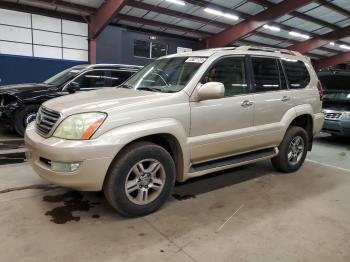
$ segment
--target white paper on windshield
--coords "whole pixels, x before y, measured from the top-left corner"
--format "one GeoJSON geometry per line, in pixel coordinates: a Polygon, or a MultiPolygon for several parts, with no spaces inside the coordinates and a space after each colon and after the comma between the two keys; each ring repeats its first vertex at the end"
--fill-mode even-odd
{"type": "Polygon", "coordinates": [[[190,57],[184,62],[191,63],[197,63],[201,64],[205,62],[207,59],[208,58],[198,57],[190,57]]]}

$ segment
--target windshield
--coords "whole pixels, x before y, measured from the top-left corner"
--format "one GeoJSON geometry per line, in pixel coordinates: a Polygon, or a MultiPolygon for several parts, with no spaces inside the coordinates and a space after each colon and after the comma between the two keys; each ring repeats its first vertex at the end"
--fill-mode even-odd
{"type": "Polygon", "coordinates": [[[122,85],[122,87],[126,88],[130,88],[140,90],[144,90],[157,92],[172,93],[177,92],[183,89],[201,65],[207,58],[183,57],[176,57],[174,58],[168,58],[157,60],[145,67],[122,85]]]}
{"type": "Polygon", "coordinates": [[[81,69],[80,69],[73,67],[71,68],[69,68],[55,75],[48,79],[44,82],[45,84],[54,85],[60,85],[70,80],[76,76],[81,72],[81,69]]]}
{"type": "Polygon", "coordinates": [[[350,91],[337,91],[333,92],[326,92],[324,95],[324,103],[327,104],[335,104],[350,105],[350,91]]]}

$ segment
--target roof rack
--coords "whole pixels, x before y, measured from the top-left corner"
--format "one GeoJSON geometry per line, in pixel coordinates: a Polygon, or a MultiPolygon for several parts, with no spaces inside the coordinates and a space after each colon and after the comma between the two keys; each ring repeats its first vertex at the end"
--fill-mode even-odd
{"type": "Polygon", "coordinates": [[[219,48],[212,48],[207,50],[214,51],[219,51],[230,50],[234,50],[238,48],[236,47],[223,47],[219,48]]]}
{"type": "Polygon", "coordinates": [[[236,49],[248,51],[259,51],[275,53],[277,52],[278,53],[284,54],[291,55],[295,56],[299,54],[298,52],[293,51],[286,49],[282,49],[270,47],[258,46],[241,46],[236,49]]]}
{"type": "Polygon", "coordinates": [[[93,64],[88,66],[89,68],[102,67],[110,66],[113,67],[127,67],[138,68],[142,68],[142,66],[135,65],[121,64],[107,64],[102,63],[98,64],[93,64]]]}

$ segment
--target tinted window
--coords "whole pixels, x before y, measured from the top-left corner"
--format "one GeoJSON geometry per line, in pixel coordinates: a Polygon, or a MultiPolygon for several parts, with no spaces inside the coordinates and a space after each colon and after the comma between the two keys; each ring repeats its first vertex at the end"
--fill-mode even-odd
{"type": "Polygon", "coordinates": [[[146,41],[136,40],[134,42],[134,56],[146,58],[150,58],[150,43],[146,41]]]}
{"type": "Polygon", "coordinates": [[[285,73],[283,70],[283,69],[282,65],[280,61],[278,61],[278,65],[280,74],[281,86],[282,89],[288,89],[286,78],[285,73]]]}
{"type": "Polygon", "coordinates": [[[130,76],[131,78],[132,73],[128,71],[110,71],[110,78],[109,76],[110,81],[109,86],[117,86],[121,84],[126,81],[130,76]]]}
{"type": "Polygon", "coordinates": [[[167,45],[159,43],[152,42],[151,44],[152,46],[152,58],[156,58],[155,59],[160,57],[168,55],[167,54],[167,45]]]}
{"type": "Polygon", "coordinates": [[[97,71],[91,71],[86,73],[74,80],[74,82],[78,83],[81,89],[88,88],[101,87],[105,87],[107,83],[106,82],[105,72],[101,70],[97,71]]]}
{"type": "Polygon", "coordinates": [[[231,96],[248,93],[249,92],[246,77],[245,62],[245,58],[235,58],[231,57],[222,59],[215,63],[210,68],[204,76],[201,83],[214,82],[220,82],[224,84],[225,88],[225,96],[231,96]]]}
{"type": "Polygon", "coordinates": [[[253,57],[252,59],[252,63],[254,75],[255,82],[254,86],[256,92],[263,92],[268,91],[279,90],[280,88],[280,75],[278,66],[278,62],[276,59],[272,58],[263,58],[253,57]]]}
{"type": "Polygon", "coordinates": [[[282,62],[284,66],[287,76],[289,84],[289,87],[292,89],[304,88],[309,84],[310,80],[310,76],[307,69],[305,65],[302,61],[286,60],[283,59],[282,62]]]}

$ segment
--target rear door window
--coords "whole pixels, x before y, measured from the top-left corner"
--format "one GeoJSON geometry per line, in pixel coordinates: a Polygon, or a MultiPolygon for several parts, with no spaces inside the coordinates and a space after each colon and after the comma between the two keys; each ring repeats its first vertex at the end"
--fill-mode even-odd
{"type": "Polygon", "coordinates": [[[135,73],[128,71],[119,71],[113,70],[108,72],[110,73],[109,80],[109,86],[117,86],[123,83],[135,73]]]}
{"type": "Polygon", "coordinates": [[[83,90],[96,89],[94,88],[106,87],[107,84],[106,79],[105,71],[101,70],[94,70],[85,73],[73,81],[77,83],[78,83],[81,89],[83,90]]]}
{"type": "Polygon", "coordinates": [[[281,85],[280,72],[277,58],[256,57],[252,57],[252,65],[254,76],[254,84],[255,92],[277,91],[281,89],[281,85]]]}
{"type": "Polygon", "coordinates": [[[305,65],[302,61],[282,59],[282,61],[287,77],[289,84],[289,88],[292,89],[301,89],[306,87],[310,82],[310,76],[308,71],[305,65]]]}

